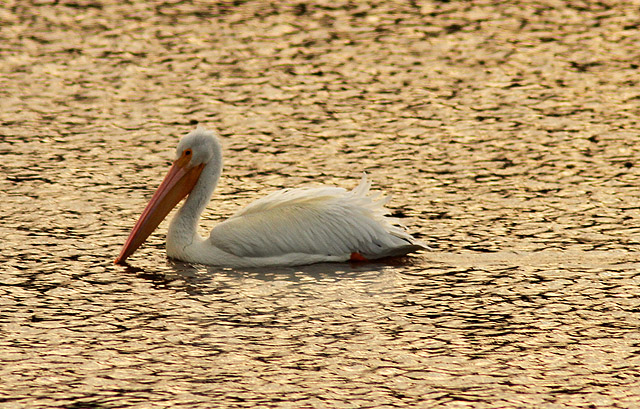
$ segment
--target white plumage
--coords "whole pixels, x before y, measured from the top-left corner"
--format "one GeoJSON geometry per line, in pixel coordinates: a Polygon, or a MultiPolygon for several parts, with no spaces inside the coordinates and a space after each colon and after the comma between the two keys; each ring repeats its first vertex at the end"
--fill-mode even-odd
{"type": "Polygon", "coordinates": [[[199,127],[178,144],[176,162],[140,218],[116,262],[122,262],[139,246],[179,200],[188,194],[188,198],[170,225],[167,241],[167,252],[170,257],[197,263],[231,266],[297,265],[327,261],[370,260],[386,257],[403,255],[428,247],[392,223],[394,219],[387,217],[388,211],[384,206],[389,200],[378,192],[369,195],[370,185],[365,174],[357,187],[351,191],[336,187],[323,187],[288,189],[275,192],[254,202],[214,228],[207,239],[201,238],[196,232],[200,215],[206,206],[221,174],[222,166],[221,148],[214,133],[199,127]]]}

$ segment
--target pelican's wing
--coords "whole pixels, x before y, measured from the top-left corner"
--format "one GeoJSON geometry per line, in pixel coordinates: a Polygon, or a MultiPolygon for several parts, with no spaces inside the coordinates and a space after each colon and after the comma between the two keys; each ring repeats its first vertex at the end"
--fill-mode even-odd
{"type": "Polygon", "coordinates": [[[368,258],[375,258],[403,254],[426,247],[401,229],[391,223],[393,219],[384,216],[389,212],[384,206],[389,198],[380,197],[380,193],[368,196],[370,184],[364,175],[359,185],[352,191],[334,187],[302,188],[278,191],[256,201],[213,229],[209,240],[218,248],[241,257],[267,257],[293,253],[316,254],[338,256],[358,252],[368,258]]]}

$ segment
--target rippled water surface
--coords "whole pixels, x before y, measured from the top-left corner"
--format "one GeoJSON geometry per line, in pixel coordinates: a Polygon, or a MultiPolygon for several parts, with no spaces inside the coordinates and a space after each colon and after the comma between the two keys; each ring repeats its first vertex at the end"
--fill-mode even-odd
{"type": "Polygon", "coordinates": [[[212,4],[195,2],[120,2],[114,1],[7,2],[0,6],[0,263],[0,406],[90,408],[153,407],[633,407],[640,407],[640,292],[638,176],[640,93],[637,83],[638,9],[622,2],[579,5],[475,2],[316,2],[287,6],[258,1],[212,4]],[[163,177],[178,139],[198,123],[220,130],[226,155],[224,176],[202,223],[204,232],[242,206],[278,188],[323,183],[352,188],[366,169],[376,188],[392,194],[391,212],[434,250],[405,259],[371,264],[322,264],[293,268],[239,270],[178,263],[165,259],[166,221],[124,268],[112,263],[143,206],[163,177]]]}

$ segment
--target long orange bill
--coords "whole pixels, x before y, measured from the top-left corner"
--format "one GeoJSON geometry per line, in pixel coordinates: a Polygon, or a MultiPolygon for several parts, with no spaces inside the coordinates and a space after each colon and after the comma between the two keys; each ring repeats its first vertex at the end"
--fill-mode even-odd
{"type": "Polygon", "coordinates": [[[197,182],[204,167],[204,164],[189,168],[190,152],[185,151],[181,157],[174,162],[165,178],[154,194],[135,225],[115,262],[117,264],[123,264],[126,259],[138,249],[141,245],[175,206],[185,197],[189,194],[197,182]]]}

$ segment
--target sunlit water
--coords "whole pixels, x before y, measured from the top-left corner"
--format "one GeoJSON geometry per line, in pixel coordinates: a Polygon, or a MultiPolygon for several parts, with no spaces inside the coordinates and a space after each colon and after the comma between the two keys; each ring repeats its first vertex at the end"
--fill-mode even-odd
{"type": "Polygon", "coordinates": [[[0,194],[0,407],[118,408],[123,407],[636,407],[640,405],[640,281],[638,255],[638,134],[637,61],[625,57],[638,42],[637,15],[627,8],[546,9],[448,2],[408,6],[336,4],[284,7],[252,2],[239,7],[178,4],[63,3],[0,7],[0,194]],[[385,263],[337,264],[246,270],[190,265],[165,259],[166,221],[124,268],[112,263],[141,210],[166,171],[177,140],[199,122],[219,129],[224,143],[225,173],[202,223],[204,232],[245,204],[279,188],[323,183],[352,188],[366,169],[376,188],[392,194],[391,212],[434,250],[385,263]]]}

